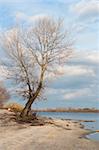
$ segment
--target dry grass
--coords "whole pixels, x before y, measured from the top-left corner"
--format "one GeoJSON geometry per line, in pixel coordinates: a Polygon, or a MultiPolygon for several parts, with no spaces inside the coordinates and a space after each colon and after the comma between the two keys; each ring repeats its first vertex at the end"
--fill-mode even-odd
{"type": "Polygon", "coordinates": [[[22,111],[23,107],[23,106],[17,103],[12,103],[8,104],[6,107],[5,105],[6,109],[10,109],[9,110],[14,112],[17,113],[22,111]]]}

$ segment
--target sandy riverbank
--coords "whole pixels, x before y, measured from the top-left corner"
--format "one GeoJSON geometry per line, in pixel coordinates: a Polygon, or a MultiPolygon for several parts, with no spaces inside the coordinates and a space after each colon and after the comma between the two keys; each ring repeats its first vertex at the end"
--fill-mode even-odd
{"type": "Polygon", "coordinates": [[[34,126],[31,124],[26,123],[24,124],[20,124],[16,122],[11,119],[8,118],[13,117],[13,113],[9,112],[6,110],[0,110],[0,150],[98,150],[99,148],[99,144],[98,142],[83,138],[81,137],[88,132],[87,130],[83,129],[81,124],[79,123],[81,122],[66,120],[56,120],[58,119],[52,120],[50,119],[45,122],[47,123],[43,126],[34,126]]]}

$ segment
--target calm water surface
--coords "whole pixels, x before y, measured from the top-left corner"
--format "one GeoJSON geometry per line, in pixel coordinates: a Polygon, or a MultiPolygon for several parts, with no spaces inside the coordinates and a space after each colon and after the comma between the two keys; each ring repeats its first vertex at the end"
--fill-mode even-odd
{"type": "MultiPolygon", "coordinates": [[[[53,118],[66,119],[81,120],[93,120],[96,122],[85,122],[81,124],[84,124],[86,129],[90,129],[94,131],[99,130],[99,113],[81,113],[67,112],[40,112],[37,114],[44,116],[50,117],[53,118]]],[[[87,137],[91,139],[98,140],[99,142],[99,132],[95,133],[94,133],[87,136],[87,137]]]]}

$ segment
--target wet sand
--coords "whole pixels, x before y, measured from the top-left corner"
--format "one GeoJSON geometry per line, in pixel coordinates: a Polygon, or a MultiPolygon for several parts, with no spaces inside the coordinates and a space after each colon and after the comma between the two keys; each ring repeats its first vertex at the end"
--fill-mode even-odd
{"type": "Polygon", "coordinates": [[[80,122],[75,121],[71,120],[63,120],[55,119],[53,120],[49,119],[47,120],[45,125],[41,126],[42,125],[34,126],[32,124],[26,123],[20,123],[20,124],[16,122],[12,119],[8,119],[13,116],[13,113],[6,110],[0,110],[0,150],[98,150],[99,148],[99,142],[87,139],[82,137],[90,131],[84,129],[80,122]]]}

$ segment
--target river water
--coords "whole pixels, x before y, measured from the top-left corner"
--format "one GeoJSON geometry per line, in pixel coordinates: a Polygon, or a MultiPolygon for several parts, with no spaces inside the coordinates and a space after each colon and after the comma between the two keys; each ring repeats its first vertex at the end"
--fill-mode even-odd
{"type": "MultiPolygon", "coordinates": [[[[38,114],[42,116],[50,117],[52,118],[65,119],[80,120],[88,120],[91,121],[89,120],[93,121],[92,120],[95,122],[85,122],[81,123],[85,126],[85,129],[91,129],[93,131],[99,130],[99,113],[82,113],[68,112],[39,112],[38,114]]],[[[88,138],[99,141],[99,132],[97,132],[87,135],[88,138]]]]}

